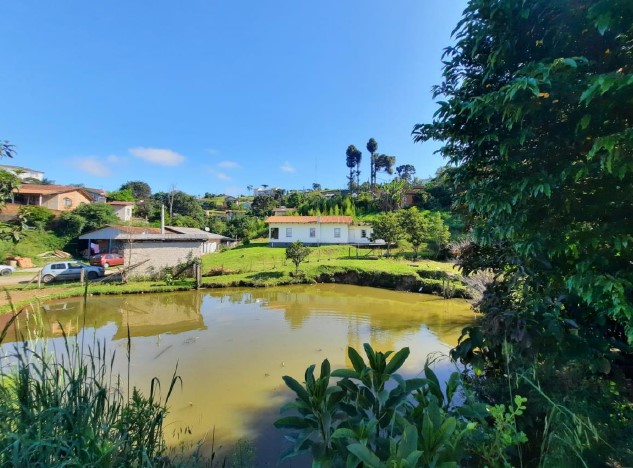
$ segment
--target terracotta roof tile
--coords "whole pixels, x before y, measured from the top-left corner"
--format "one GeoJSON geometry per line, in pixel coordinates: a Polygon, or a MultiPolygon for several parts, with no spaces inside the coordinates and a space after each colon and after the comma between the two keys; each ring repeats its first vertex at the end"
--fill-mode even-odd
{"type": "Polygon", "coordinates": [[[352,224],[353,220],[351,216],[271,216],[266,219],[266,223],[288,223],[311,224],[315,224],[319,223],[324,224],[352,224]]]}

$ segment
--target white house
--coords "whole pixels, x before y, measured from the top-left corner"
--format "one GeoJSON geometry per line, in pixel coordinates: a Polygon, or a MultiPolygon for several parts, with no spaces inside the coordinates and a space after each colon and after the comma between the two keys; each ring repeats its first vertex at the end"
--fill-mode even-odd
{"type": "Polygon", "coordinates": [[[44,178],[44,172],[31,169],[25,167],[8,165],[0,165],[0,170],[4,170],[11,173],[15,175],[19,178],[23,180],[28,179],[37,180],[41,182],[44,178]]]}
{"type": "Polygon", "coordinates": [[[107,202],[107,204],[111,206],[114,210],[117,217],[123,221],[128,221],[132,218],[132,214],[135,203],[134,202],[116,201],[107,202]]]}
{"type": "Polygon", "coordinates": [[[87,241],[86,245],[100,252],[114,252],[122,254],[125,258],[125,266],[148,260],[138,269],[133,270],[133,275],[141,275],[186,261],[188,257],[199,257],[204,254],[215,252],[221,245],[228,246],[234,246],[238,241],[227,237],[193,228],[165,226],[164,228],[122,226],[116,225],[111,225],[79,236],[80,240],[87,241]]]}
{"type": "Polygon", "coordinates": [[[272,246],[284,246],[297,241],[310,245],[333,244],[369,244],[372,232],[371,226],[361,225],[354,225],[352,216],[270,216],[265,220],[269,227],[269,241],[272,246]]]}

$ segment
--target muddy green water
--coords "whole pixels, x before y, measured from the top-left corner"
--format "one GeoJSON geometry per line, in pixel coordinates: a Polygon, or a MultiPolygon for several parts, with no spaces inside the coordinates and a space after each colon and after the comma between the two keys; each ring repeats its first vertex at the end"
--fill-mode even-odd
{"type": "MultiPolygon", "coordinates": [[[[401,373],[410,376],[419,373],[429,353],[446,353],[456,343],[462,328],[472,322],[474,316],[468,303],[462,300],[444,300],[435,296],[344,285],[327,284],[259,289],[231,289],[163,294],[89,297],[85,307],[82,299],[69,299],[45,304],[42,316],[44,336],[52,338],[52,346],[61,347],[62,326],[67,334],[89,342],[96,338],[107,342],[110,350],[116,351],[115,370],[127,377],[126,342],[128,326],[131,337],[131,383],[147,390],[153,376],[167,383],[177,365],[184,384],[172,396],[166,433],[173,446],[204,439],[208,448],[214,433],[215,448],[224,447],[225,453],[235,440],[248,439],[254,447],[258,466],[276,464],[277,456],[285,447],[281,433],[270,425],[278,415],[278,409],[290,396],[281,379],[282,375],[291,375],[301,381],[306,367],[327,357],[335,368],[349,365],[346,350],[349,345],[359,350],[368,341],[376,350],[387,351],[409,346],[412,352],[401,373]]],[[[9,335],[3,347],[6,352],[16,337],[9,335]]]]}

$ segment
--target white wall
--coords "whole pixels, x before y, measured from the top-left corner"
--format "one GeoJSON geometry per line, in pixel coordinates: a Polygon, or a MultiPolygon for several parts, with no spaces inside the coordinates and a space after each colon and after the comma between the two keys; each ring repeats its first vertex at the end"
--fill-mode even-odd
{"type": "MultiPolygon", "coordinates": [[[[289,223],[270,223],[269,232],[274,228],[279,228],[279,235],[278,239],[269,238],[270,243],[290,243],[298,241],[305,243],[316,244],[341,244],[367,242],[365,241],[350,240],[350,226],[344,223],[338,224],[333,224],[313,223],[309,224],[289,223]],[[315,237],[310,237],[310,228],[315,229],[315,237]],[[292,229],[292,237],[287,237],[287,229],[292,229]],[[335,237],[335,229],[340,229],[340,237],[335,237]]],[[[358,231],[358,236],[360,239],[360,231],[358,231]]]]}
{"type": "Polygon", "coordinates": [[[349,226],[349,242],[356,244],[370,243],[370,240],[373,230],[371,226],[349,226]],[[365,237],[362,236],[363,231],[365,231],[365,237]]]}

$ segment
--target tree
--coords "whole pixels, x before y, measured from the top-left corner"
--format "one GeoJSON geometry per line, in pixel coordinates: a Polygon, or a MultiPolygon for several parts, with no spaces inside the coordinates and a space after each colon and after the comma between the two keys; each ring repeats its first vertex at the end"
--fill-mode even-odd
{"type": "Polygon", "coordinates": [[[416,172],[415,168],[413,165],[407,164],[405,165],[401,165],[397,167],[396,166],[396,171],[400,179],[404,180],[408,183],[410,183],[416,172]]]}
{"type": "Polygon", "coordinates": [[[402,235],[402,229],[399,217],[393,212],[382,212],[371,223],[373,230],[371,240],[373,241],[381,239],[386,242],[387,250],[387,255],[390,255],[391,244],[396,243],[402,235]]]}
{"type": "Polygon", "coordinates": [[[298,241],[293,243],[287,247],[285,252],[286,258],[292,261],[295,265],[295,273],[298,273],[299,269],[299,265],[310,255],[311,249],[303,244],[302,242],[298,241]]]}
{"type": "MultiPolygon", "coordinates": [[[[393,166],[395,165],[396,157],[394,156],[389,156],[384,154],[376,155],[374,162],[374,166],[375,174],[378,172],[383,171],[391,175],[392,175],[394,171],[393,166]]],[[[375,186],[375,179],[374,184],[375,186]]]]}
{"type": "Polygon", "coordinates": [[[13,158],[15,154],[15,146],[10,143],[9,141],[5,140],[4,141],[0,141],[0,159],[5,158],[13,158]]]}
{"type": "Polygon", "coordinates": [[[425,212],[424,214],[427,219],[428,227],[428,239],[434,244],[436,257],[440,255],[442,249],[446,247],[450,239],[450,233],[449,228],[445,223],[440,213],[438,212],[425,212]]]}
{"type": "Polygon", "coordinates": [[[120,220],[116,215],[112,206],[104,203],[95,203],[91,204],[81,205],[71,212],[71,213],[84,219],[85,222],[82,230],[83,232],[96,230],[110,224],[115,224],[120,220]]]}
{"type": "Polygon", "coordinates": [[[393,211],[402,208],[405,200],[406,181],[401,179],[395,179],[390,182],[383,184],[379,187],[378,200],[383,211],[393,211]]]}
{"type": "Polygon", "coordinates": [[[315,183],[312,184],[312,190],[315,191],[320,191],[321,189],[321,184],[315,182],[315,183]]]}
{"type": "Polygon", "coordinates": [[[376,184],[376,166],[375,162],[376,158],[376,153],[378,148],[378,144],[374,138],[370,138],[366,146],[367,149],[370,154],[370,188],[373,192],[376,184]]]}
{"type": "Polygon", "coordinates": [[[130,190],[134,199],[139,200],[148,199],[151,197],[152,193],[151,187],[147,183],[140,181],[129,181],[120,186],[119,192],[120,191],[130,190]]]}
{"type": "Polygon", "coordinates": [[[107,201],[117,201],[134,202],[135,198],[131,189],[127,188],[116,191],[107,193],[107,201]]]}
{"type": "Polygon", "coordinates": [[[273,209],[279,206],[279,202],[273,197],[269,196],[255,196],[251,205],[251,210],[254,216],[261,217],[271,216],[273,209]]]}
{"type": "Polygon", "coordinates": [[[362,153],[353,145],[349,145],[346,151],[346,166],[350,169],[350,173],[348,177],[348,183],[350,192],[352,192],[357,184],[357,181],[355,184],[355,179],[357,180],[359,176],[360,172],[359,167],[362,156],[362,153]]]}
{"type": "Polygon", "coordinates": [[[412,207],[408,209],[398,212],[405,239],[410,243],[414,251],[414,259],[418,258],[419,247],[429,239],[429,219],[415,207],[412,207]]]}
{"type": "MultiPolygon", "coordinates": [[[[474,244],[465,251],[460,261],[465,273],[488,270],[495,275],[479,307],[483,314],[482,320],[463,337],[453,356],[472,363],[479,370],[491,370],[490,375],[510,361],[519,369],[530,367],[533,380],[550,385],[543,391],[580,394],[579,388],[590,379],[597,385],[605,377],[596,377],[597,366],[631,365],[631,347],[633,343],[633,186],[633,47],[633,3],[629,1],[535,0],[528,2],[471,0],[455,32],[455,44],[445,50],[443,82],[433,90],[440,103],[433,123],[414,126],[415,141],[437,140],[444,142],[440,152],[454,168],[447,177],[456,190],[456,202],[473,228],[474,244]],[[551,369],[561,370],[554,378],[551,369]]],[[[530,420],[546,420],[543,414],[530,420]]]]}

